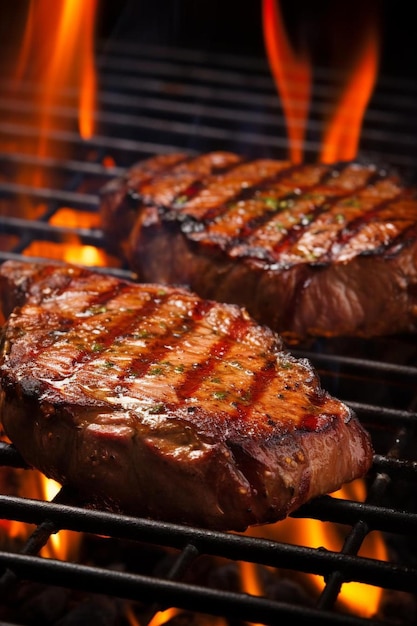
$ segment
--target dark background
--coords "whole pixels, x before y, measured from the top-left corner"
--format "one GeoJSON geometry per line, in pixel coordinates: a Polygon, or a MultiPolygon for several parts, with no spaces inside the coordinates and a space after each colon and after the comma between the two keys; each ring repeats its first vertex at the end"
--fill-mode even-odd
{"type": "MultiPolygon", "coordinates": [[[[215,52],[265,57],[262,29],[261,0],[98,0],[97,37],[103,45],[112,38],[126,39],[148,44],[183,47],[215,52]]],[[[357,33],[366,11],[373,11],[380,24],[381,40],[381,72],[399,77],[411,77],[417,79],[417,41],[413,2],[385,0],[280,0],[288,32],[295,47],[302,41],[306,42],[315,62],[325,67],[330,61],[329,46],[337,47],[339,40],[344,42],[345,55],[349,54],[349,45],[354,49],[357,33]],[[332,23],[336,14],[340,17],[338,25],[332,23]]],[[[16,55],[16,37],[21,33],[30,0],[13,0],[13,2],[0,2],[0,65],[3,74],[7,72],[7,66],[16,55]]]]}
{"type": "MultiPolygon", "coordinates": [[[[243,55],[265,56],[262,31],[261,0],[119,0],[119,2],[101,2],[97,26],[99,37],[103,39],[114,37],[129,39],[144,43],[176,46],[243,55]]],[[[307,42],[312,55],[320,65],[329,64],[329,46],[337,46],[337,40],[343,41],[347,55],[350,44],[354,50],[356,36],[365,13],[372,10],[379,22],[381,37],[381,72],[402,77],[417,77],[417,47],[416,22],[413,9],[414,3],[377,0],[347,0],[343,2],[332,0],[280,0],[288,32],[295,48],[299,41],[307,42]],[[338,24],[334,19],[337,13],[339,17],[338,24]]]]}

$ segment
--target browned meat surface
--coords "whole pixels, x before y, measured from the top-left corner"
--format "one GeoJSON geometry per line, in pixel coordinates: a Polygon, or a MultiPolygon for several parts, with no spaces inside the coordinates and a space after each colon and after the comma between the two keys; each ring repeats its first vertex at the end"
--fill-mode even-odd
{"type": "Polygon", "coordinates": [[[156,157],[132,168],[147,170],[149,162],[159,162],[162,170],[140,181],[129,171],[125,178],[113,181],[102,190],[101,201],[103,227],[110,245],[121,250],[141,280],[186,285],[202,297],[245,306],[255,319],[294,340],[312,336],[371,336],[417,331],[417,191],[403,184],[399,178],[374,166],[356,163],[292,165],[284,161],[260,160],[246,161],[231,153],[211,153],[167,164],[164,157],[156,157]]]}
{"type": "Polygon", "coordinates": [[[338,489],[343,483],[365,475],[372,463],[371,439],[349,408],[322,389],[317,375],[308,361],[292,357],[283,347],[280,337],[268,328],[260,326],[240,307],[204,300],[186,290],[152,284],[136,284],[68,265],[46,265],[7,261],[0,268],[0,292],[7,319],[3,329],[0,368],[1,400],[0,417],[6,433],[28,463],[61,483],[70,485],[95,505],[139,515],[220,529],[243,530],[249,525],[275,522],[313,497],[338,489]]]}

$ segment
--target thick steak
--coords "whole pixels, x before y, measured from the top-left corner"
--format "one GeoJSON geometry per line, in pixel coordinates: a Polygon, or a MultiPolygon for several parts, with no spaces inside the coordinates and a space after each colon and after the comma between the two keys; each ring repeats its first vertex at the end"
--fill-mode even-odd
{"type": "Polygon", "coordinates": [[[157,157],[139,163],[122,178],[111,181],[101,191],[101,211],[103,226],[110,246],[124,255],[141,280],[186,285],[202,297],[244,306],[255,319],[295,341],[310,336],[373,336],[417,331],[417,191],[404,185],[398,177],[374,166],[356,163],[295,165],[277,160],[259,160],[245,161],[235,154],[216,152],[190,158],[180,154],[157,157]]]}
{"type": "Polygon", "coordinates": [[[369,436],[349,408],[323,390],[309,361],[296,359],[284,349],[279,335],[259,325],[240,307],[204,300],[187,290],[153,284],[135,284],[73,266],[33,264],[7,261],[0,268],[0,286],[7,319],[2,332],[2,351],[0,364],[1,418],[6,433],[28,463],[61,483],[73,486],[94,505],[139,515],[220,529],[243,530],[249,525],[275,522],[313,497],[338,489],[343,483],[365,475],[374,457],[369,436]]]}

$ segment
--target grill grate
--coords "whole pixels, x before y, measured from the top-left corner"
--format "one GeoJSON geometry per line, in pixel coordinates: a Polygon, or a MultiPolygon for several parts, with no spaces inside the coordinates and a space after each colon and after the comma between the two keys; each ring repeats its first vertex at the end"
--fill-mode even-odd
{"type": "MultiPolygon", "coordinates": [[[[317,340],[293,350],[294,355],[308,357],[318,369],[324,387],[350,405],[373,435],[376,453],[367,484],[369,496],[365,504],[325,495],[302,507],[292,517],[339,523],[351,528],[340,551],[308,548],[301,539],[296,545],[256,536],[220,533],[89,510],[64,487],[52,502],[0,494],[1,519],[35,524],[37,528],[19,553],[5,549],[0,554],[4,573],[0,582],[3,603],[12,589],[26,580],[138,602],[143,611],[141,624],[147,623],[158,608],[175,607],[244,622],[274,624],[283,619],[297,618],[299,623],[361,626],[394,623],[388,613],[369,620],[340,612],[334,607],[344,580],[362,582],[407,596],[407,618],[397,614],[395,623],[416,624],[417,563],[413,551],[417,527],[417,513],[413,492],[417,471],[415,449],[417,353],[416,338],[399,336],[369,341],[317,340]],[[200,557],[204,556],[323,576],[327,584],[315,604],[305,606],[286,598],[266,598],[190,581],[188,574],[200,557]],[[118,572],[108,567],[42,558],[37,554],[50,536],[65,529],[89,535],[102,535],[117,542],[129,542],[138,552],[165,547],[172,557],[163,573],[143,572],[134,566],[118,572]],[[365,537],[374,530],[383,532],[393,556],[387,561],[356,556],[365,537]]],[[[64,156],[38,156],[36,149],[39,131],[32,121],[31,99],[38,86],[26,83],[10,96],[7,77],[3,81],[0,157],[0,261],[24,256],[27,260],[59,256],[66,261],[65,245],[69,242],[80,248],[90,246],[102,253],[99,269],[126,278],[135,278],[119,261],[106,254],[104,241],[97,219],[98,191],[108,179],[122,174],[134,161],[159,153],[181,149],[191,153],[221,148],[255,156],[286,158],[287,145],[283,114],[264,59],[209,55],[189,50],[122,44],[116,41],[108,44],[100,59],[100,89],[97,132],[90,141],[81,140],[76,130],[75,89],[62,93],[63,103],[50,111],[53,124],[47,134],[51,154],[64,156]],[[77,215],[87,215],[87,226],[57,223],[54,218],[67,207],[77,215]],[[20,169],[30,172],[41,170],[48,182],[39,186],[20,180],[20,169]],[[70,120],[73,128],[63,130],[63,121],[70,120]],[[105,165],[107,156],[116,164],[105,165]]],[[[359,159],[386,162],[414,177],[417,167],[414,148],[417,125],[417,91],[407,81],[384,79],[378,86],[366,116],[359,159]]],[[[305,159],[315,159],[320,145],[320,120],[331,92],[329,72],[318,73],[305,159]]],[[[0,465],[10,469],[26,467],[12,445],[0,443],[0,465]]]]}

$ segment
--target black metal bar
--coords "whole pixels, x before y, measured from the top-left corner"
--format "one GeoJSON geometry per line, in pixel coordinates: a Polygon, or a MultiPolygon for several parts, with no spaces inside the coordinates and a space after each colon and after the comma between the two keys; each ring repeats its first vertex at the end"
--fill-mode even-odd
{"type": "MultiPolygon", "coordinates": [[[[93,138],[87,141],[81,138],[77,132],[58,130],[48,130],[42,134],[49,142],[64,143],[81,147],[98,147],[107,150],[109,154],[115,151],[120,151],[126,154],[133,153],[133,158],[138,158],[138,155],[149,155],[176,151],[180,148],[178,144],[170,144],[159,141],[143,141],[113,136],[108,136],[95,134],[93,138]]],[[[37,139],[39,136],[39,128],[33,125],[33,127],[17,124],[2,122],[0,125],[0,132],[13,137],[33,138],[37,139]]],[[[196,152],[187,147],[182,150],[187,151],[191,154],[196,152]]]]}
{"type": "MultiPolygon", "coordinates": [[[[137,275],[129,269],[114,267],[94,267],[95,272],[109,274],[127,280],[137,280],[137,275]]],[[[15,252],[4,252],[0,251],[0,262],[3,262],[7,260],[22,260],[22,255],[15,252]]],[[[40,263],[44,263],[51,262],[51,259],[47,257],[31,256],[24,256],[24,260],[27,262],[40,263]]],[[[53,260],[53,264],[61,262],[53,260]]],[[[79,265],[82,267],[88,267],[86,266],[79,265]]]]}
{"type": "Polygon", "coordinates": [[[402,459],[391,458],[378,454],[374,455],[373,466],[375,470],[386,472],[397,477],[401,477],[404,479],[416,479],[417,475],[417,461],[402,459]]]}
{"type": "MultiPolygon", "coordinates": [[[[187,544],[183,550],[179,555],[167,574],[166,579],[173,581],[180,580],[182,576],[187,570],[189,566],[199,555],[198,549],[192,544],[187,544]]],[[[159,601],[150,606],[145,615],[142,615],[142,620],[143,624],[148,624],[157,612],[169,608],[159,601]]]]}
{"type": "MultiPolygon", "coordinates": [[[[70,204],[71,206],[86,209],[97,209],[99,201],[96,195],[62,190],[50,189],[42,187],[37,188],[32,186],[18,183],[2,182],[0,185],[0,195],[7,196],[17,196],[24,195],[35,199],[47,201],[56,201],[61,203],[70,204]]],[[[37,223],[29,220],[24,220],[23,224],[27,227],[37,223]]],[[[6,219],[2,217],[2,222],[6,219]]]]}
{"type": "MultiPolygon", "coordinates": [[[[0,508],[4,519],[14,519],[31,523],[40,524],[45,519],[52,521],[58,528],[107,535],[125,539],[146,541],[181,549],[188,543],[192,544],[202,553],[222,556],[228,559],[262,563],[276,568],[289,568],[325,576],[336,569],[343,572],[345,580],[354,580],[383,587],[413,592],[417,587],[417,570],[399,565],[358,557],[351,557],[332,552],[290,545],[276,541],[239,535],[230,534],[123,516],[42,502],[34,500],[0,496],[0,508]]],[[[414,522],[414,532],[417,516],[410,516],[414,522]]],[[[391,511],[391,516],[399,513],[391,511]]],[[[404,527],[408,525],[404,519],[404,527]]]]}
{"type": "Polygon", "coordinates": [[[330,496],[322,496],[302,506],[298,510],[290,515],[294,517],[308,517],[336,523],[354,525],[356,521],[361,520],[365,521],[373,530],[378,530],[386,532],[408,533],[412,534],[416,532],[417,515],[408,511],[401,511],[367,503],[362,503],[344,499],[340,502],[338,498],[333,498],[330,496]]]}
{"type": "Polygon", "coordinates": [[[75,160],[69,159],[65,160],[57,158],[14,152],[12,153],[0,152],[0,161],[4,163],[12,163],[18,166],[25,165],[30,165],[37,168],[43,168],[66,171],[78,174],[98,176],[103,179],[121,176],[126,172],[126,168],[120,167],[116,165],[108,166],[96,162],[75,160]]]}
{"type": "MultiPolygon", "coordinates": [[[[333,571],[326,581],[326,584],[317,603],[317,608],[330,608],[334,606],[340,592],[342,585],[345,581],[342,572],[338,571],[333,571]]],[[[361,546],[363,541],[370,530],[367,525],[360,521],[359,521],[348,535],[344,543],[342,551],[343,554],[357,554],[361,546]]]]}
{"type": "Polygon", "coordinates": [[[0,465],[11,467],[28,469],[29,467],[25,462],[19,453],[13,445],[2,441],[0,441],[0,465]]]}
{"type": "Polygon", "coordinates": [[[309,359],[317,366],[322,366],[325,364],[330,367],[337,365],[339,374],[341,367],[350,367],[362,370],[368,370],[369,373],[378,372],[383,372],[392,375],[399,375],[402,377],[413,377],[417,378],[417,366],[413,366],[398,364],[390,362],[372,359],[348,356],[342,353],[338,354],[329,354],[293,349],[291,351],[295,356],[309,359]]]}
{"type": "Polygon", "coordinates": [[[360,416],[364,418],[371,418],[376,419],[380,424],[390,422],[388,423],[395,425],[400,425],[404,423],[408,424],[410,427],[416,424],[417,418],[417,413],[404,409],[397,409],[384,406],[373,405],[346,398],[344,401],[360,416]]]}
{"type": "Polygon", "coordinates": [[[163,597],[167,605],[208,614],[243,619],[247,621],[275,625],[283,619],[294,618],[301,624],[317,625],[372,626],[378,626],[382,623],[377,620],[367,620],[352,616],[302,607],[292,604],[268,600],[261,597],[215,589],[133,574],[48,559],[44,559],[0,552],[0,563],[14,571],[20,578],[27,578],[50,585],[61,586],[143,602],[158,602],[163,597]]]}
{"type": "MultiPolygon", "coordinates": [[[[97,247],[104,247],[105,245],[101,229],[74,227],[55,226],[43,221],[29,221],[21,218],[5,217],[2,219],[3,233],[16,234],[20,236],[24,233],[39,240],[45,240],[61,243],[70,240],[69,238],[77,237],[81,243],[93,245],[97,247]]],[[[1,193],[1,184],[0,186],[0,195],[1,193]]]]}

